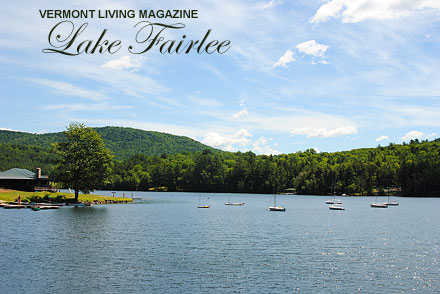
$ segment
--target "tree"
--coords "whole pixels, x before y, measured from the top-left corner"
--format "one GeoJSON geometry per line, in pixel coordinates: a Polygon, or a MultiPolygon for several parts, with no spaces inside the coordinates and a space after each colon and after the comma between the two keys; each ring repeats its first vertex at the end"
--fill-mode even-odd
{"type": "Polygon", "coordinates": [[[86,127],[84,124],[75,123],[71,123],[64,133],[67,140],[63,142],[56,143],[52,145],[53,149],[58,156],[55,167],[56,177],[68,187],[72,187],[75,191],[75,202],[77,202],[79,191],[87,193],[106,181],[111,173],[111,165],[112,157],[109,150],[105,146],[101,137],[94,129],[86,127]]]}

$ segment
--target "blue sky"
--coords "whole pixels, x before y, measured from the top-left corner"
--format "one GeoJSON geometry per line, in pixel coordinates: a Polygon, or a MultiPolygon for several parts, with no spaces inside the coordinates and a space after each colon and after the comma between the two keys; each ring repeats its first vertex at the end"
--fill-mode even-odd
{"type": "Polygon", "coordinates": [[[124,126],[188,136],[213,147],[231,151],[253,151],[258,154],[290,153],[311,148],[327,152],[399,143],[413,139],[432,139],[440,137],[440,2],[432,0],[409,1],[403,0],[255,1],[92,1],[51,1],[24,1],[2,4],[0,23],[0,128],[37,133],[62,131],[72,120],[91,126],[124,126]],[[122,41],[122,48],[115,54],[101,54],[70,56],[43,53],[42,49],[49,47],[48,34],[52,27],[64,19],[41,19],[39,9],[189,9],[198,10],[198,19],[160,19],[150,20],[169,24],[181,22],[186,26],[183,30],[165,31],[165,38],[180,40],[183,33],[190,39],[199,40],[211,28],[210,39],[230,40],[232,47],[224,54],[161,54],[156,50],[139,55],[131,54],[126,48],[134,42],[136,31],[133,27],[141,19],[70,19],[77,27],[88,21],[88,26],[80,38],[96,40],[103,29],[107,29],[107,38],[122,41]]]}

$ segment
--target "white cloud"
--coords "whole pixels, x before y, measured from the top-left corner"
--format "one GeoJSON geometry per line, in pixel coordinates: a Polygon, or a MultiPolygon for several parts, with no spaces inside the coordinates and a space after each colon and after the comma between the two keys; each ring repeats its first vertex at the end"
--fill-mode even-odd
{"type": "Polygon", "coordinates": [[[202,142],[203,143],[210,146],[228,151],[236,151],[236,147],[233,145],[245,146],[250,144],[250,140],[247,138],[253,136],[246,129],[242,129],[233,134],[225,134],[223,135],[219,133],[213,131],[206,133],[202,142]]]}
{"type": "MultiPolygon", "coordinates": [[[[272,155],[270,154],[275,155],[280,154],[280,152],[278,150],[274,149],[268,145],[268,140],[263,136],[260,137],[260,138],[253,143],[252,151],[253,151],[259,154],[272,155]]],[[[275,148],[277,144],[274,144],[275,148]]]]}
{"type": "Polygon", "coordinates": [[[11,129],[10,128],[6,128],[0,127],[0,130],[5,131],[21,132],[23,132],[23,131],[11,129]]]}
{"type": "Polygon", "coordinates": [[[437,134],[436,133],[432,133],[427,135],[426,136],[427,139],[431,139],[437,136],[437,134]]]}
{"type": "Polygon", "coordinates": [[[388,136],[384,135],[381,136],[375,139],[376,142],[383,141],[383,140],[387,140],[390,138],[388,136]]]}
{"type": "Polygon", "coordinates": [[[422,139],[424,137],[424,133],[420,131],[411,131],[405,134],[405,135],[400,138],[405,142],[416,139],[422,139]]]}
{"type": "Polygon", "coordinates": [[[329,47],[328,45],[319,44],[314,40],[310,40],[302,43],[299,43],[296,47],[299,51],[309,55],[314,55],[312,56],[320,57],[324,56],[325,53],[329,47]]]}
{"type": "Polygon", "coordinates": [[[376,19],[380,20],[389,19],[393,19],[409,15],[414,12],[424,9],[440,9],[440,1],[434,0],[421,0],[417,1],[405,0],[331,0],[320,7],[310,21],[310,23],[316,23],[325,22],[332,18],[341,18],[343,23],[355,23],[370,19],[376,19]]]}
{"type": "MultiPolygon", "coordinates": [[[[291,133],[292,130],[306,126],[315,129],[319,129],[325,126],[329,129],[334,129],[343,126],[350,126],[357,125],[356,121],[348,118],[347,115],[340,116],[316,111],[312,111],[296,107],[290,107],[284,104],[280,106],[275,106],[267,104],[258,105],[261,109],[249,112],[247,116],[240,119],[240,126],[249,130],[252,132],[266,132],[282,134],[291,133]]],[[[230,117],[226,117],[222,112],[214,115],[219,121],[227,119],[228,123],[236,124],[237,121],[230,117]]]]}
{"type": "Polygon", "coordinates": [[[267,3],[263,3],[259,5],[260,9],[264,10],[265,9],[269,9],[277,6],[283,3],[282,1],[275,0],[271,0],[267,3]]]}
{"type": "Polygon", "coordinates": [[[314,147],[313,150],[315,150],[316,153],[320,153],[320,151],[318,147],[314,147]]]}
{"type": "Polygon", "coordinates": [[[273,66],[273,68],[275,68],[279,66],[286,67],[287,67],[287,63],[288,64],[291,62],[295,61],[294,54],[294,53],[292,50],[288,49],[284,54],[284,55],[279,58],[278,62],[276,62],[273,66]]]}
{"type": "Polygon", "coordinates": [[[122,56],[121,58],[113,60],[111,60],[105,63],[100,67],[104,68],[118,70],[128,69],[132,69],[133,71],[137,71],[141,68],[142,64],[139,60],[132,60],[130,56],[122,56]]]}
{"type": "Polygon", "coordinates": [[[356,134],[358,131],[356,127],[348,125],[348,126],[334,128],[332,129],[328,129],[324,127],[319,128],[315,127],[309,126],[300,127],[295,129],[290,133],[293,135],[307,135],[307,138],[318,137],[324,138],[333,137],[337,137],[347,135],[356,134]]]}
{"type": "Polygon", "coordinates": [[[247,116],[248,114],[248,113],[247,109],[244,109],[240,111],[239,112],[232,115],[232,118],[235,119],[239,119],[247,116]]]}
{"type": "Polygon", "coordinates": [[[36,84],[42,85],[53,90],[58,94],[63,95],[76,96],[88,99],[95,101],[101,101],[108,98],[101,92],[92,90],[88,90],[80,87],[78,87],[66,82],[61,82],[52,80],[44,79],[33,78],[29,78],[25,79],[36,84]]]}

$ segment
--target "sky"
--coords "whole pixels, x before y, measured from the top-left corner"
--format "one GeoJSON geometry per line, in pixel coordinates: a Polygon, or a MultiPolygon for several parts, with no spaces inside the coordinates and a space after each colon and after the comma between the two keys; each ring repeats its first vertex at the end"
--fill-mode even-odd
{"type": "MultiPolygon", "coordinates": [[[[258,154],[292,153],[312,148],[319,152],[330,152],[407,142],[412,139],[431,140],[440,137],[440,0],[380,0],[228,1],[56,1],[24,1],[3,3],[0,15],[0,129],[39,133],[64,131],[70,122],[80,122],[92,127],[121,126],[163,132],[190,137],[210,146],[229,151],[252,151],[258,154]],[[162,34],[165,40],[201,40],[210,29],[208,40],[230,41],[230,48],[222,54],[215,53],[161,54],[157,45],[143,54],[133,54],[127,49],[130,44],[136,49],[147,48],[147,43],[135,43],[140,20],[169,24],[184,23],[183,29],[165,29],[162,34]],[[70,19],[76,31],[83,23],[87,25],[70,49],[74,52],[79,43],[85,40],[96,41],[106,28],[105,38],[111,41],[120,40],[122,45],[116,53],[99,53],[71,56],[55,53],[44,53],[43,49],[53,48],[49,42],[49,32],[57,23],[70,19]],[[80,10],[197,10],[197,18],[183,19],[97,18],[42,18],[39,11],[47,9],[80,10]]],[[[70,29],[65,23],[57,31],[67,42],[70,29]]],[[[67,44],[57,43],[53,35],[52,44],[67,44]]],[[[139,40],[148,36],[139,34],[139,40]]]]}

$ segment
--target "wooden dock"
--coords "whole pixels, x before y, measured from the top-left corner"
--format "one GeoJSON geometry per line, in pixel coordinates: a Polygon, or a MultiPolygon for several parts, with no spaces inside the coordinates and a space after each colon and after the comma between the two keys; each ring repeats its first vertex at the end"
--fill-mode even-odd
{"type": "Polygon", "coordinates": [[[15,209],[28,208],[28,206],[27,205],[11,204],[2,204],[3,208],[8,209],[15,209]]]}
{"type": "Polygon", "coordinates": [[[25,203],[19,204],[16,202],[11,202],[7,203],[0,203],[0,207],[2,207],[6,209],[13,209],[32,208],[37,208],[37,207],[41,209],[58,209],[58,208],[63,205],[58,204],[42,203],[25,203]]]}

